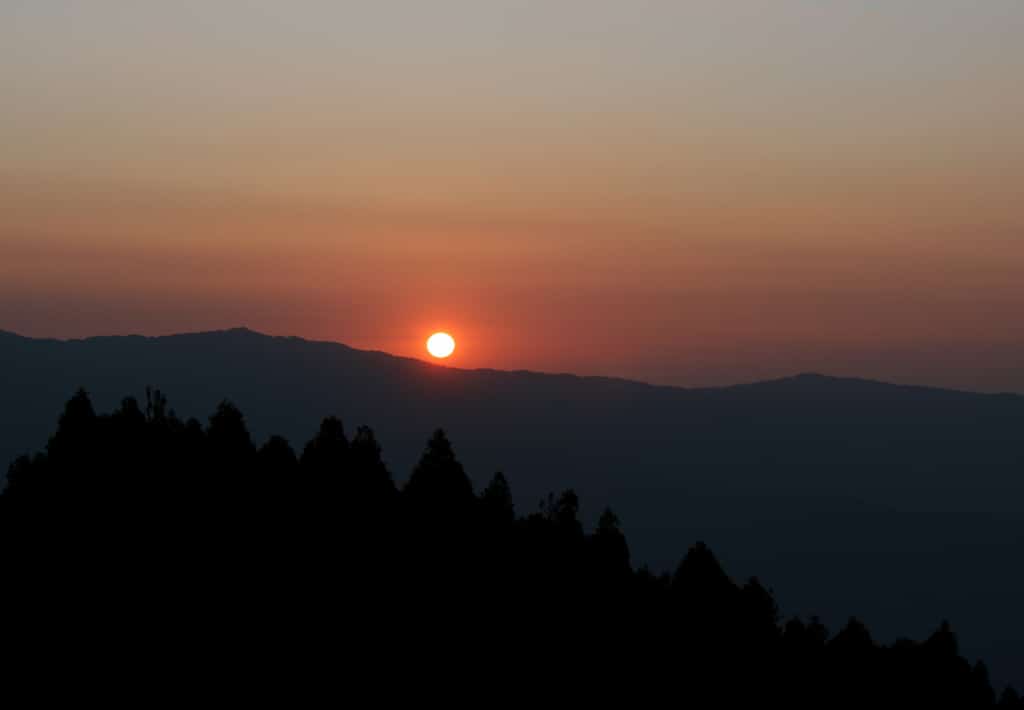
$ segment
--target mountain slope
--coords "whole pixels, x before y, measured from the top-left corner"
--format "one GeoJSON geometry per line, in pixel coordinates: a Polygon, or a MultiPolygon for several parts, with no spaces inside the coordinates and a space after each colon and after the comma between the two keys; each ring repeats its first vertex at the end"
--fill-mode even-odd
{"type": "Polygon", "coordinates": [[[726,388],[682,389],[612,379],[487,370],[459,370],[337,344],[269,336],[240,329],[166,337],[105,337],[71,341],[37,340],[0,332],[0,459],[42,447],[65,400],[81,385],[91,393],[98,411],[110,410],[125,394],[143,398],[146,385],[162,388],[179,414],[205,419],[221,399],[230,398],[242,409],[257,440],[281,432],[299,449],[325,414],[340,415],[349,431],[365,422],[375,429],[397,480],[404,481],[433,428],[444,426],[477,486],[501,468],[515,481],[517,505],[527,513],[546,492],[574,486],[583,493],[583,516],[594,520],[599,506],[612,501],[639,558],[657,569],[669,568],[695,539],[707,539],[737,574],[756,571],[792,595],[780,600],[787,612],[819,613],[834,624],[833,611],[860,613],[881,631],[921,636],[946,614],[966,633],[965,645],[1008,665],[1020,650],[1002,648],[1008,638],[1024,639],[1024,621],[1013,610],[1024,588],[1019,562],[1024,546],[1024,398],[1013,395],[986,395],[811,375],[726,388]]]}
{"type": "MultiPolygon", "coordinates": [[[[741,482],[748,492],[852,497],[880,507],[921,510],[1020,511],[1024,503],[1008,495],[1021,491],[1021,434],[1024,430],[1024,398],[1013,395],[986,395],[811,375],[727,388],[689,389],[653,386],[624,380],[488,370],[460,370],[329,343],[265,336],[243,329],[165,337],[104,337],[73,341],[35,340],[6,334],[0,340],[0,367],[6,379],[0,417],[4,432],[1,456],[42,446],[62,404],[79,385],[89,390],[100,410],[110,408],[128,393],[141,398],[147,385],[162,388],[182,415],[204,418],[221,398],[230,398],[246,411],[257,438],[281,432],[299,447],[325,413],[337,414],[350,426],[371,423],[392,454],[396,475],[401,481],[434,426],[449,428],[480,481],[496,468],[515,466],[523,449],[549,449],[554,460],[576,465],[532,493],[572,483],[576,474],[617,486],[642,474],[679,486],[696,479],[732,490],[741,482]]],[[[545,484],[552,471],[516,472],[545,484]]]]}

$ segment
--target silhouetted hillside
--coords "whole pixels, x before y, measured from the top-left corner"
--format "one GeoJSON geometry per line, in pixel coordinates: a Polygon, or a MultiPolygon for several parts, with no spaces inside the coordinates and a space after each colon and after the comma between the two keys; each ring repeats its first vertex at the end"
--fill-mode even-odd
{"type": "MultiPolygon", "coordinates": [[[[360,425],[351,436],[340,419],[329,416],[299,452],[278,435],[254,442],[240,410],[223,401],[205,423],[178,418],[161,392],[147,391],[143,404],[129,397],[109,415],[97,415],[86,392],[70,398],[44,451],[15,461],[0,500],[0,537],[4,542],[2,601],[7,645],[54,627],[56,644],[86,629],[85,637],[132,640],[116,657],[162,664],[179,655],[249,665],[248,682],[259,683],[254,667],[280,677],[285,657],[311,664],[331,658],[331,645],[349,649],[342,663],[303,674],[346,690],[380,692],[365,676],[376,670],[400,683],[424,675],[428,683],[444,685],[446,698],[459,697],[477,683],[504,700],[571,699],[578,704],[629,696],[633,701],[675,697],[686,707],[994,707],[997,699],[985,664],[964,659],[951,626],[944,621],[922,640],[879,644],[864,623],[853,616],[832,632],[817,619],[783,618],[772,592],[756,577],[739,584],[727,574],[710,548],[700,541],[664,576],[635,568],[618,517],[606,507],[591,531],[579,519],[580,499],[572,489],[549,495],[533,510],[517,511],[508,478],[497,472],[478,493],[444,431],[434,431],[403,487],[395,484],[373,430],[360,425]]],[[[1012,687],[1001,692],[1000,706],[1024,707],[1012,687]]]]}
{"type": "Polygon", "coordinates": [[[203,416],[226,395],[246,412],[257,441],[275,432],[300,442],[328,411],[350,422],[372,422],[393,471],[410,472],[421,452],[424,433],[441,424],[460,445],[460,459],[479,489],[489,473],[502,468],[515,483],[515,503],[529,511],[549,490],[580,490],[581,516],[589,526],[606,503],[613,501],[631,541],[634,559],[663,571],[675,566],[679,550],[696,539],[707,539],[732,572],[772,578],[787,612],[820,615],[832,627],[856,613],[883,639],[929,633],[938,618],[949,617],[961,633],[964,653],[990,659],[995,676],[1024,683],[1024,618],[1017,612],[1024,587],[1024,481],[1024,399],[1011,395],[982,395],[810,375],[728,388],[680,389],[609,379],[517,372],[457,370],[336,344],[264,336],[245,329],[159,338],[115,337],[61,342],[0,335],[0,368],[4,375],[0,408],[0,454],[7,460],[42,446],[68,393],[85,386],[100,410],[112,410],[126,392],[141,397],[148,384],[170,392],[180,416],[203,416]]]}

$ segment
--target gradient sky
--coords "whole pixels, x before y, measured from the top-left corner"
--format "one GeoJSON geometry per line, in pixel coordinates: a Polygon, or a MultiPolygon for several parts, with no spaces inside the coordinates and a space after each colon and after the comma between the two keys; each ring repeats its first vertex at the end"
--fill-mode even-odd
{"type": "Polygon", "coordinates": [[[454,0],[350,2],[5,0],[0,10],[0,329],[53,338],[122,333],[159,334],[237,326],[419,356],[432,329],[449,329],[460,341],[453,365],[617,375],[683,385],[746,381],[809,370],[969,388],[1024,391],[1024,3],[1019,0],[747,1],[454,0]]]}

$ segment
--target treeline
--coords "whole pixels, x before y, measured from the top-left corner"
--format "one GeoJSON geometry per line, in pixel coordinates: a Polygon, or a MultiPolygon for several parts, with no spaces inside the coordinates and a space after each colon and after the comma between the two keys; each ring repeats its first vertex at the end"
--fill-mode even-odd
{"type": "Polygon", "coordinates": [[[879,644],[856,618],[832,634],[817,618],[783,620],[770,590],[755,578],[739,585],[727,575],[707,545],[695,543],[670,575],[635,568],[615,513],[605,510],[594,531],[583,530],[574,491],[549,496],[535,511],[517,515],[508,480],[499,472],[477,493],[442,430],[434,433],[404,486],[397,487],[372,430],[362,426],[349,436],[339,419],[329,416],[299,454],[280,436],[255,446],[239,409],[223,402],[206,424],[177,417],[159,392],[148,392],[144,406],[129,397],[111,414],[98,416],[84,390],[69,401],[44,452],[12,462],[0,501],[0,538],[4,546],[2,597],[7,630],[29,618],[114,636],[129,633],[139,648],[187,646],[194,655],[229,647],[232,654],[282,653],[282,649],[344,648],[346,660],[330,666],[330,672],[351,678],[367,665],[401,675],[400,668],[418,668],[442,685],[469,675],[510,697],[536,702],[538,689],[556,687],[583,703],[627,692],[634,699],[675,697],[683,707],[746,707],[775,704],[822,707],[1024,707],[1011,687],[996,696],[984,665],[960,657],[955,634],[945,622],[926,640],[879,644]]]}

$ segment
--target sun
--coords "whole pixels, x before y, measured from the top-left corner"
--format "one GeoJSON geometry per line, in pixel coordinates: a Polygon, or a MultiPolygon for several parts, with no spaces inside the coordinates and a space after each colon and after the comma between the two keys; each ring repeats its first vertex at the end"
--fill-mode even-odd
{"type": "Polygon", "coordinates": [[[430,336],[426,343],[427,350],[433,357],[441,359],[449,357],[453,352],[455,348],[455,341],[453,337],[447,333],[443,332],[437,332],[430,336]]]}

